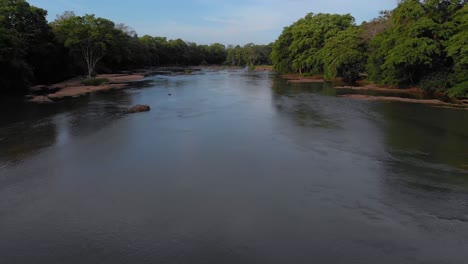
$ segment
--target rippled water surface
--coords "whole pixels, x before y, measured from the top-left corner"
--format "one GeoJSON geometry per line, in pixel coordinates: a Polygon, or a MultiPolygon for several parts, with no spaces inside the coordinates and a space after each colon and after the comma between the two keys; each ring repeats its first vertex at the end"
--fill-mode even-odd
{"type": "Polygon", "coordinates": [[[0,263],[298,263],[468,263],[468,111],[392,102],[354,100],[337,96],[337,91],[325,84],[289,84],[271,73],[239,71],[205,71],[189,76],[153,76],[127,90],[95,94],[50,105],[23,105],[4,98],[0,106],[0,263]],[[132,115],[124,114],[127,108],[136,103],[150,104],[152,112],[132,115]]]}

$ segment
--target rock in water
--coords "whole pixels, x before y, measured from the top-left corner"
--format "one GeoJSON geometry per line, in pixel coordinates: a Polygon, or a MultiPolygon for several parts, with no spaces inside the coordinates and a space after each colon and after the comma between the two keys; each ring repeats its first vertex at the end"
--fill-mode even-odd
{"type": "Polygon", "coordinates": [[[130,108],[128,112],[130,113],[134,113],[147,112],[151,110],[150,106],[146,105],[136,105],[131,108],[130,108]]]}
{"type": "Polygon", "coordinates": [[[46,96],[31,96],[33,97],[29,99],[28,102],[44,104],[51,103],[53,103],[53,101],[49,98],[46,96]]]}

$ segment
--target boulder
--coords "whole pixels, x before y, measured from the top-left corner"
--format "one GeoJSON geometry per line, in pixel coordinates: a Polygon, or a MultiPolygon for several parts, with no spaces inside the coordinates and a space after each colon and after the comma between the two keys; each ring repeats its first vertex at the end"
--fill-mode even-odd
{"type": "Polygon", "coordinates": [[[150,106],[146,105],[136,105],[132,107],[127,111],[130,113],[134,113],[147,112],[151,110],[150,106]]]}
{"type": "Polygon", "coordinates": [[[34,103],[46,104],[47,103],[53,103],[53,101],[49,98],[46,96],[35,96],[31,98],[27,101],[34,103]]]}

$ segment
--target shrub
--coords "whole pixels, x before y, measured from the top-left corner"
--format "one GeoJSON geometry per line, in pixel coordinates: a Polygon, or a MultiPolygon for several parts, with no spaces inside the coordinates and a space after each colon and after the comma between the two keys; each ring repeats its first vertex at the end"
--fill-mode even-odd
{"type": "Polygon", "coordinates": [[[440,71],[438,72],[434,72],[422,78],[422,79],[419,84],[420,88],[426,91],[430,92],[434,92],[436,91],[441,92],[445,92],[450,87],[449,72],[447,71],[440,71]]]}
{"type": "Polygon", "coordinates": [[[460,83],[456,85],[448,90],[448,94],[450,97],[463,98],[468,98],[468,81],[465,82],[461,83],[460,83]]]}

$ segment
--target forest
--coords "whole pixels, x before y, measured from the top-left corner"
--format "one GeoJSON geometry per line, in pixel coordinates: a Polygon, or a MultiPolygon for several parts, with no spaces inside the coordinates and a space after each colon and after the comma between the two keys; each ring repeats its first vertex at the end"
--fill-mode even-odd
{"type": "Polygon", "coordinates": [[[403,88],[417,86],[429,92],[442,92],[453,97],[468,97],[468,8],[467,1],[453,0],[402,0],[394,10],[382,11],[379,17],[356,26],[355,18],[350,15],[326,14],[316,14],[310,13],[290,26],[284,28],[283,32],[273,46],[271,57],[275,70],[279,72],[320,75],[329,80],[340,78],[351,83],[361,79],[383,86],[403,88]]]}
{"type": "Polygon", "coordinates": [[[169,39],[158,36],[139,36],[131,27],[89,14],[79,16],[68,10],[49,23],[46,18],[48,11],[31,5],[26,0],[0,0],[0,92],[23,94],[31,85],[52,83],[76,76],[92,77],[97,73],[110,73],[147,67],[201,65],[215,65],[250,66],[272,64],[276,72],[323,76],[327,81],[339,78],[350,83],[362,80],[384,86],[403,88],[408,87],[419,87],[429,92],[441,92],[453,97],[468,97],[468,0],[402,0],[394,10],[381,11],[379,17],[357,25],[354,17],[349,14],[308,14],[291,25],[286,27],[275,42],[267,45],[247,44],[243,46],[226,45],[219,43],[203,45],[179,39],[169,39]]]}
{"type": "Polygon", "coordinates": [[[218,43],[203,45],[178,39],[173,40],[163,37],[146,35],[139,37],[135,31],[124,24],[119,24],[107,19],[88,14],[79,17],[72,11],[65,12],[50,23],[46,19],[47,11],[31,5],[26,0],[0,0],[0,92],[4,94],[24,94],[31,85],[40,84],[48,84],[61,81],[65,79],[81,75],[91,77],[98,73],[111,73],[142,68],[166,66],[209,65],[229,64],[235,66],[252,66],[262,64],[271,64],[269,57],[272,45],[256,45],[252,43],[242,46],[225,45],[218,43]]]}

